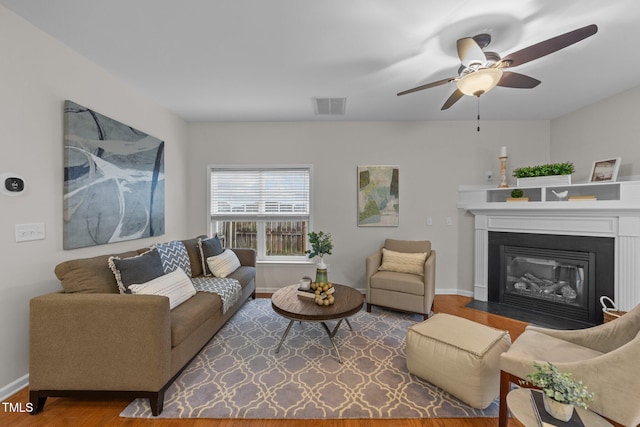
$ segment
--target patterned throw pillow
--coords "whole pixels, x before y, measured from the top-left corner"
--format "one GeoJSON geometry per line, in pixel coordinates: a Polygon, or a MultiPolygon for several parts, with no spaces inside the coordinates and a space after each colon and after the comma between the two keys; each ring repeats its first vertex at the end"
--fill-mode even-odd
{"type": "Polygon", "coordinates": [[[138,283],[143,283],[152,280],[165,274],[159,254],[157,250],[151,250],[140,255],[122,259],[114,255],[108,259],[108,265],[113,272],[117,282],[120,293],[132,293],[129,289],[130,285],[138,283]]]}
{"type": "Polygon", "coordinates": [[[207,259],[213,256],[217,256],[221,254],[224,250],[220,241],[217,235],[207,239],[198,239],[198,243],[197,245],[200,252],[201,259],[204,277],[213,275],[207,263],[207,259]]]}
{"type": "Polygon", "coordinates": [[[181,241],[172,241],[166,243],[156,244],[152,247],[157,250],[160,255],[160,257],[165,274],[172,272],[180,268],[191,278],[191,267],[187,249],[181,241]]]}
{"type": "Polygon", "coordinates": [[[190,279],[182,269],[179,268],[172,272],[142,284],[132,284],[129,288],[133,294],[154,295],[168,296],[171,310],[176,307],[196,294],[196,291],[190,279]]]}
{"type": "Polygon", "coordinates": [[[210,269],[214,276],[219,277],[225,278],[226,277],[240,267],[240,263],[235,253],[231,250],[226,250],[217,256],[212,256],[207,259],[207,263],[210,269]]]}
{"type": "Polygon", "coordinates": [[[389,271],[413,274],[423,276],[424,274],[424,264],[428,253],[409,253],[397,252],[382,248],[382,263],[378,270],[389,271]]]}

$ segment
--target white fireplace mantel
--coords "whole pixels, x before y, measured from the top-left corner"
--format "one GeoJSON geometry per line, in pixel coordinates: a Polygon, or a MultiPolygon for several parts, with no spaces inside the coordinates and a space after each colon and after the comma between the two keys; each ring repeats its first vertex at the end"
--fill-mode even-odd
{"type": "Polygon", "coordinates": [[[475,216],[474,269],[474,299],[487,302],[488,290],[488,235],[490,231],[608,237],[615,238],[614,299],[621,310],[629,310],[640,303],[640,181],[625,182],[581,184],[558,187],[537,187],[521,188],[530,201],[507,201],[513,188],[504,189],[463,186],[459,187],[458,207],[469,211],[475,216]],[[569,192],[562,200],[555,193],[561,194],[565,191],[569,192]]]}

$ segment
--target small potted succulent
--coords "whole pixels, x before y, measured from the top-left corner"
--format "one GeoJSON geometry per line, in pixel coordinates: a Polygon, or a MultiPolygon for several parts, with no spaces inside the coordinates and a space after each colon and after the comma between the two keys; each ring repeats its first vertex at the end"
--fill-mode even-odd
{"type": "Polygon", "coordinates": [[[516,188],[517,189],[513,189],[510,193],[510,197],[507,198],[507,201],[513,202],[514,201],[520,201],[525,202],[529,200],[528,197],[524,197],[523,198],[524,194],[523,190],[516,188]]]}
{"type": "Polygon", "coordinates": [[[566,373],[560,372],[554,364],[547,362],[544,366],[534,361],[533,366],[537,369],[534,373],[527,375],[527,381],[533,385],[541,388],[543,392],[543,400],[545,409],[549,414],[555,418],[566,422],[571,419],[575,406],[581,407],[587,410],[587,402],[592,401],[594,396],[581,381],[577,381],[572,378],[570,373],[566,373]]]}

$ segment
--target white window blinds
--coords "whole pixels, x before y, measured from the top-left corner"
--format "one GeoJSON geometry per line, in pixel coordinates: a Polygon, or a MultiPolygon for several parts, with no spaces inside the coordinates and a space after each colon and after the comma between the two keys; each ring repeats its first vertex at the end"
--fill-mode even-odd
{"type": "Polygon", "coordinates": [[[250,220],[262,220],[293,219],[308,220],[310,211],[310,167],[288,168],[240,168],[212,167],[210,176],[211,204],[211,219],[225,220],[229,219],[250,220]]]}

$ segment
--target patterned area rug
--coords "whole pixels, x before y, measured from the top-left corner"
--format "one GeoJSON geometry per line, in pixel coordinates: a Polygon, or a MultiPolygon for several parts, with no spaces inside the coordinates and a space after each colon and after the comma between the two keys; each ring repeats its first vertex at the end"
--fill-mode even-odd
{"type": "MultiPolygon", "coordinates": [[[[279,353],[275,355],[275,349],[289,321],[274,312],[269,299],[256,299],[246,303],[205,347],[166,392],[164,409],[158,418],[274,418],[320,419],[329,418],[427,418],[450,417],[496,417],[498,408],[497,401],[484,410],[471,408],[440,389],[410,374],[405,363],[405,335],[408,326],[421,321],[421,317],[375,309],[371,314],[363,310],[350,318],[353,331],[343,322],[334,339],[343,359],[343,364],[339,363],[325,330],[317,323],[295,323],[279,353]]],[[[152,418],[148,400],[136,399],[120,415],[124,417],[152,418]]],[[[327,322],[332,330],[334,322],[327,322]]]]}

